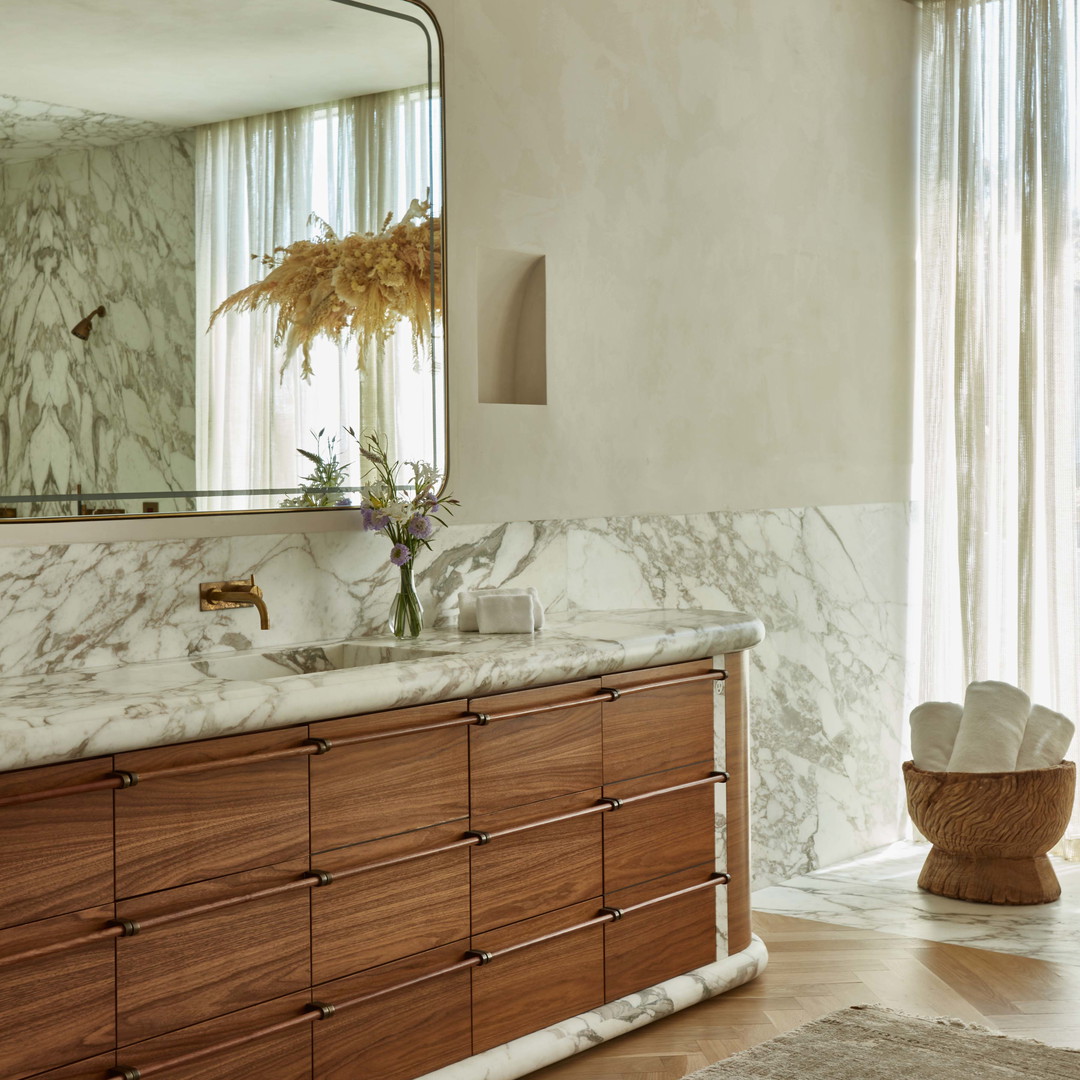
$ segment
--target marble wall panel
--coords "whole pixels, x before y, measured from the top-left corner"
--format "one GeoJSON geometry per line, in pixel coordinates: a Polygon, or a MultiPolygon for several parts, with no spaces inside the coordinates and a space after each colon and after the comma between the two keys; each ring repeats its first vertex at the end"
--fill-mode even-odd
{"type": "MultiPolygon", "coordinates": [[[[769,636],[752,654],[752,754],[755,884],[760,887],[869,850],[902,835],[899,772],[903,715],[903,645],[907,507],[901,504],[451,526],[419,560],[418,583],[429,621],[452,622],[459,588],[486,585],[535,585],[552,609],[696,607],[746,611],[764,620],[769,636]]],[[[358,532],[326,533],[0,549],[0,676],[140,661],[381,631],[397,584],[384,538],[358,532]],[[198,584],[254,573],[268,600],[272,629],[260,633],[254,611],[199,612],[198,584]]]]}
{"type": "Polygon", "coordinates": [[[755,881],[761,885],[843,859],[899,837],[901,816],[899,777],[903,707],[907,509],[901,504],[572,521],[568,535],[568,598],[571,606],[697,607],[741,610],[763,620],[769,635],[753,652],[751,695],[755,881]]]}
{"type": "MultiPolygon", "coordinates": [[[[178,490],[194,488],[194,222],[193,145],[190,131],[107,147],[72,151],[0,168],[0,246],[6,254],[0,305],[0,495],[71,493],[81,484],[83,492],[178,490]],[[86,342],[71,335],[71,327],[100,304],[107,308],[86,342]]],[[[19,504],[18,517],[75,512],[72,503],[19,504]]],[[[189,509],[171,500],[159,509],[189,509]]]]}

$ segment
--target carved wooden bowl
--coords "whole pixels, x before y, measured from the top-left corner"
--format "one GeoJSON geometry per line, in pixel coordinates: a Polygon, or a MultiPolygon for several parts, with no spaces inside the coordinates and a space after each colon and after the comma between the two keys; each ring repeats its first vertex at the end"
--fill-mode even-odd
{"type": "Polygon", "coordinates": [[[1062,890],[1046,854],[1063,835],[1072,812],[1076,765],[1068,761],[1047,769],[1000,773],[959,773],[923,771],[909,761],[903,764],[909,813],[916,826],[933,844],[918,880],[920,888],[938,895],[976,902],[1017,905],[1046,903],[1058,899],[1062,890]]]}

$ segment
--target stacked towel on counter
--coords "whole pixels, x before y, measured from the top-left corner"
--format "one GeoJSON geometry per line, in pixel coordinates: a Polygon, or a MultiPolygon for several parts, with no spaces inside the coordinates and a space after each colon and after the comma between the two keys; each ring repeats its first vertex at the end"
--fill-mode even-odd
{"type": "Polygon", "coordinates": [[[487,633],[531,633],[544,627],[545,611],[535,588],[529,587],[524,589],[499,589],[491,588],[459,591],[458,600],[458,627],[460,631],[487,633]]]}
{"type": "Polygon", "coordinates": [[[1062,760],[1073,738],[1074,725],[1064,716],[1038,705],[1033,707],[1024,692],[1006,683],[987,681],[971,683],[968,687],[963,708],[956,703],[928,702],[915,708],[910,716],[912,755],[915,766],[923,770],[974,773],[1023,771],[1053,767],[1062,760]]]}

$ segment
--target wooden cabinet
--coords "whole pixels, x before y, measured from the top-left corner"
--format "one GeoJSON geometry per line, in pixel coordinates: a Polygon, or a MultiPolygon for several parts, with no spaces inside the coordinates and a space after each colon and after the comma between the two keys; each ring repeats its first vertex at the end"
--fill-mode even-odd
{"type": "MultiPolygon", "coordinates": [[[[113,901],[113,852],[112,793],[105,790],[8,806],[0,814],[0,927],[15,925],[113,901]]],[[[0,774],[0,799],[24,796],[97,780],[112,768],[110,758],[48,766],[0,774]]]]}
{"type": "MultiPolygon", "coordinates": [[[[605,1000],[613,1000],[717,960],[716,891],[707,889],[676,897],[630,913],[618,921],[605,925],[605,1000]]],[[[711,867],[699,867],[605,894],[605,905],[622,908],[676,892],[707,880],[711,867]]]]}
{"type": "Polygon", "coordinates": [[[722,700],[727,761],[713,761],[714,716],[719,704],[710,660],[165,747],[0,775],[0,1077],[11,1080],[108,1080],[114,1065],[171,1080],[349,1080],[358,1075],[407,1080],[710,962],[717,955],[717,865],[732,873],[724,920],[733,952],[750,941],[745,764],[745,662],[729,655],[730,682],[722,700]],[[717,819],[726,815],[727,851],[717,863],[717,819]]]}
{"type": "MultiPolygon", "coordinates": [[[[15,1080],[112,1049],[115,1043],[113,944],[106,938],[64,951],[36,955],[0,967],[0,1011],[0,1077],[15,1080]]],[[[112,908],[96,908],[0,931],[0,957],[12,957],[50,948],[62,942],[79,938],[105,925],[112,916],[112,908]]]]}
{"type": "Polygon", "coordinates": [[[471,809],[474,815],[534,802],[599,786],[602,781],[602,752],[600,680],[587,680],[577,683],[470,700],[470,710],[481,715],[522,710],[525,714],[470,728],[471,809]],[[582,701],[578,707],[543,712],[544,707],[567,701],[582,701]]]}
{"type": "Polygon", "coordinates": [[[305,992],[242,1010],[150,1040],[123,1047],[118,1053],[118,1064],[146,1071],[177,1060],[162,1073],[170,1080],[295,1080],[311,1080],[312,1034],[310,1016],[310,994],[305,992]],[[213,1054],[185,1063],[179,1059],[207,1047],[222,1047],[213,1054]],[[300,1023],[264,1034],[260,1033],[297,1019],[300,1023]],[[236,1041],[253,1034],[259,1036],[237,1045],[236,1041]]]}
{"type": "Polygon", "coordinates": [[[331,884],[313,890],[311,931],[314,982],[321,983],[462,938],[469,934],[469,851],[464,846],[344,876],[345,872],[411,853],[423,853],[461,839],[464,826],[447,825],[318,855],[315,867],[334,876],[331,884]]]}
{"type": "Polygon", "coordinates": [[[305,757],[259,760],[262,754],[299,746],[307,735],[302,728],[238,736],[139,751],[115,756],[115,768],[141,777],[137,785],[115,793],[116,890],[119,897],[133,896],[304,856],[308,853],[308,765],[305,757]],[[171,770],[167,775],[141,780],[156,770],[171,770]],[[235,761],[231,767],[207,767],[235,761]]]}
{"type": "Polygon", "coordinates": [[[307,870],[306,862],[296,862],[216,879],[117,903],[117,916],[141,926],[137,935],[119,940],[116,947],[117,1013],[118,1040],[123,1044],[179,1028],[310,986],[310,902],[308,889],[257,895],[262,891],[294,881],[307,870]],[[249,896],[253,898],[222,907],[200,908],[249,896]],[[153,925],[151,919],[177,915],[174,921],[153,925]]]}
{"type": "Polygon", "coordinates": [[[695,762],[711,762],[713,758],[715,684],[710,681],[679,683],[627,694],[622,693],[634,688],[708,672],[713,668],[710,660],[605,676],[602,681],[603,688],[616,690],[621,696],[605,705],[603,717],[603,748],[604,782],[608,784],[654,772],[660,772],[695,762]]]}
{"type": "Polygon", "coordinates": [[[412,981],[461,961],[469,942],[464,940],[317,987],[317,999],[332,1003],[367,998],[353,1007],[343,1009],[315,1027],[314,1071],[319,1080],[354,1080],[361,1076],[389,1080],[408,1080],[469,1056],[472,1050],[471,997],[470,971],[465,969],[417,983],[412,981]],[[402,983],[414,983],[402,989],[392,989],[402,983]]]}
{"type": "Polygon", "coordinates": [[[419,731],[392,738],[353,744],[341,742],[355,736],[440,723],[457,718],[467,711],[465,700],[367,716],[352,717],[311,725],[310,736],[331,741],[333,752],[311,758],[311,851],[319,852],[409,831],[469,816],[468,734],[465,728],[419,731]]]}
{"type": "MultiPolygon", "coordinates": [[[[594,1008],[604,1003],[604,976],[603,925],[592,925],[499,957],[473,971],[472,993],[474,1054],[548,1025],[594,1008]]],[[[600,904],[600,898],[472,937],[472,947],[492,953],[517,943],[543,937],[594,919],[600,904]]]]}
{"type": "Polygon", "coordinates": [[[492,814],[475,815],[470,826],[483,832],[499,834],[500,830],[521,829],[471,850],[472,890],[472,931],[476,933],[521,920],[600,895],[603,889],[603,838],[601,814],[565,818],[527,828],[521,826],[593,807],[601,796],[600,788],[492,814]]]}

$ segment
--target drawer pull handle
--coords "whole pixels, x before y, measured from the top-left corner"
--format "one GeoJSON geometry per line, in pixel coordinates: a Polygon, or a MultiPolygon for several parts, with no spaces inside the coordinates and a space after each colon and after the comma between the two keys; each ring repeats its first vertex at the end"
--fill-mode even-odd
{"type": "Polygon", "coordinates": [[[491,963],[494,958],[492,953],[486,950],[480,949],[470,949],[465,951],[465,956],[472,958],[477,958],[479,961],[479,966],[485,966],[491,963]]]}
{"type": "Polygon", "coordinates": [[[120,937],[125,938],[133,937],[140,933],[141,929],[141,925],[138,921],[125,918],[117,918],[109,921],[108,926],[115,926],[121,929],[120,937]]]}
{"type": "Polygon", "coordinates": [[[597,800],[598,804],[605,804],[613,811],[620,809],[623,804],[621,799],[614,797],[602,797],[597,800]]]}
{"type": "Polygon", "coordinates": [[[106,775],[112,778],[116,778],[120,780],[119,789],[125,789],[133,787],[139,783],[140,779],[139,774],[124,770],[115,770],[106,775]]]}
{"type": "Polygon", "coordinates": [[[600,693],[607,693],[609,696],[608,701],[613,702],[618,701],[622,695],[620,690],[613,688],[604,688],[600,693]]]}
{"type": "Polygon", "coordinates": [[[489,714],[480,712],[473,714],[475,726],[487,726],[490,722],[491,718],[489,714]]]}
{"type": "Polygon", "coordinates": [[[319,1001],[312,1001],[308,1007],[310,1011],[318,1012],[320,1019],[325,1020],[330,1018],[336,1013],[336,1007],[332,1004],[319,1001]]]}
{"type": "Polygon", "coordinates": [[[492,837],[489,832],[482,830],[466,830],[464,836],[468,837],[475,837],[478,842],[477,846],[483,846],[491,842],[492,837]]]}
{"type": "Polygon", "coordinates": [[[599,909],[599,914],[610,916],[611,922],[616,922],[622,919],[624,914],[623,909],[616,907],[606,906],[599,909]]]}
{"type": "Polygon", "coordinates": [[[314,756],[320,756],[326,754],[333,748],[333,741],[319,737],[312,737],[304,740],[304,745],[310,745],[315,747],[314,756]]]}
{"type": "Polygon", "coordinates": [[[330,872],[322,870],[313,869],[305,876],[315,879],[315,887],[320,887],[327,886],[333,883],[334,879],[334,875],[330,872]]]}
{"type": "Polygon", "coordinates": [[[116,1066],[110,1070],[110,1075],[114,1077],[121,1078],[121,1080],[141,1080],[141,1073],[139,1069],[131,1066],[116,1066]]]}

